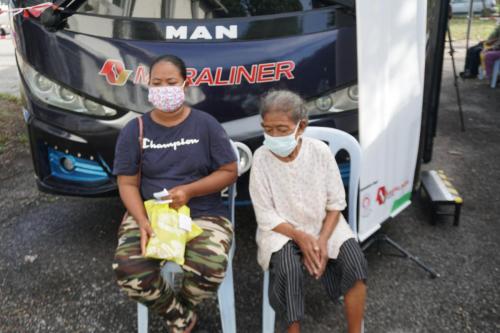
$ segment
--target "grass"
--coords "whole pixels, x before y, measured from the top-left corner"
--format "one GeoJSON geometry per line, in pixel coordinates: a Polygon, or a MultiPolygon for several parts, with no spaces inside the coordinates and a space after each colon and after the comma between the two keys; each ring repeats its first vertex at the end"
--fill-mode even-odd
{"type": "Polygon", "coordinates": [[[21,101],[19,97],[11,95],[10,94],[0,93],[0,103],[7,102],[9,102],[21,105],[21,101]]]}
{"type": "Polygon", "coordinates": [[[7,138],[0,134],[0,155],[5,151],[7,143],[7,138]]]}
{"type": "MultiPolygon", "coordinates": [[[[491,19],[485,18],[474,17],[471,23],[470,41],[474,42],[478,42],[486,39],[496,27],[496,23],[495,18],[491,19]]],[[[467,36],[467,20],[466,16],[454,16],[450,22],[450,29],[453,41],[465,41],[467,36]]]]}
{"type": "Polygon", "coordinates": [[[15,96],[0,93],[0,155],[3,161],[10,157],[15,155],[20,151],[26,151],[28,148],[28,138],[21,111],[21,99],[15,96]]]}

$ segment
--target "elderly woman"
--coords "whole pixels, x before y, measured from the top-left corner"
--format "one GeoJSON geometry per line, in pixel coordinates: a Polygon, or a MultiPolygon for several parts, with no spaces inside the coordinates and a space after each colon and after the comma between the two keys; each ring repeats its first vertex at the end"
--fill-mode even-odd
{"type": "Polygon", "coordinates": [[[311,276],[321,280],[329,297],[335,302],[343,294],[349,333],[360,332],[363,318],[366,294],[367,263],[355,237],[341,213],[346,206],[344,189],[336,161],[326,144],[318,140],[302,136],[307,125],[307,112],[302,99],[290,91],[272,91],[264,97],[261,104],[262,126],[264,130],[264,145],[255,152],[250,179],[250,192],[258,224],[256,240],[258,245],[258,261],[263,270],[270,270],[269,296],[272,307],[285,318],[288,325],[288,332],[300,332],[300,323],[304,316],[304,267],[311,276]]]}

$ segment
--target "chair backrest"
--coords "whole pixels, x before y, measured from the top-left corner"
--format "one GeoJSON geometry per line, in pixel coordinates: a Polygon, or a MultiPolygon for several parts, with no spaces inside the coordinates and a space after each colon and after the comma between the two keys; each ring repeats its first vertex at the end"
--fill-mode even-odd
{"type": "MultiPolygon", "coordinates": [[[[228,187],[228,203],[231,223],[233,224],[233,227],[235,227],[235,200],[237,192],[237,181],[236,181],[228,187]]],[[[232,141],[231,140],[231,144],[237,158],[238,172],[238,178],[240,175],[240,157],[239,152],[237,148],[237,145],[232,141]]]]}
{"type": "Polygon", "coordinates": [[[306,128],[304,135],[310,137],[326,142],[329,146],[331,151],[334,156],[341,150],[345,150],[349,154],[350,162],[349,182],[348,187],[349,191],[348,196],[348,216],[349,224],[357,238],[357,218],[358,196],[358,192],[361,164],[361,148],[357,140],[349,134],[340,130],[331,128],[310,126],[306,128]]]}

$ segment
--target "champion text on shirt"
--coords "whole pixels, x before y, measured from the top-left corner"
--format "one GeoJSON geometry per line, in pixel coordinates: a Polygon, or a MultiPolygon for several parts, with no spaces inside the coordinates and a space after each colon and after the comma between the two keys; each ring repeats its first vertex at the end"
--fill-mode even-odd
{"type": "Polygon", "coordinates": [[[177,151],[177,147],[185,145],[191,145],[196,144],[200,141],[197,139],[188,139],[180,138],[182,139],[177,141],[166,143],[156,143],[155,144],[153,140],[147,138],[143,138],[143,149],[165,149],[172,148],[177,151]]]}

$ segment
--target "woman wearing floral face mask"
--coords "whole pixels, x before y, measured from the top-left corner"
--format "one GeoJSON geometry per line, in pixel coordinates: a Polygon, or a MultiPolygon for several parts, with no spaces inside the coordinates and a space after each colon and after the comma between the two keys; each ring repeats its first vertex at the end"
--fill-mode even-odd
{"type": "Polygon", "coordinates": [[[340,212],[346,207],[344,188],[336,162],[327,145],[321,141],[301,136],[307,125],[307,111],[301,98],[290,91],[272,91],[263,98],[261,105],[262,126],[264,130],[264,145],[255,151],[250,178],[250,192],[258,225],[256,240],[258,245],[258,261],[262,268],[270,271],[269,295],[271,305],[286,322],[288,332],[300,332],[300,323],[304,315],[304,268],[315,278],[321,280],[329,297],[335,302],[342,294],[345,298],[345,308],[349,333],[361,332],[366,293],[366,261],[353,233],[340,212]]]}
{"type": "Polygon", "coordinates": [[[176,56],[166,55],[155,60],[150,67],[150,82],[148,98],[155,109],[131,121],[123,128],[117,141],[113,172],[117,176],[120,195],[128,213],[119,230],[119,239],[113,266],[119,284],[129,297],[144,304],[164,318],[171,332],[191,332],[196,322],[196,316],[192,308],[204,299],[214,296],[224,276],[233,235],[232,225],[227,218],[228,212],[221,200],[220,191],[235,181],[237,174],[236,157],[228,137],[221,125],[211,116],[204,112],[192,108],[184,103],[184,93],[187,86],[185,63],[176,56]],[[161,260],[144,258],[146,244],[152,232],[143,202],[153,198],[153,193],[168,189],[171,208],[177,208],[186,204],[190,207],[192,220],[203,229],[203,233],[186,244],[183,286],[177,295],[160,275],[161,260]]]}

